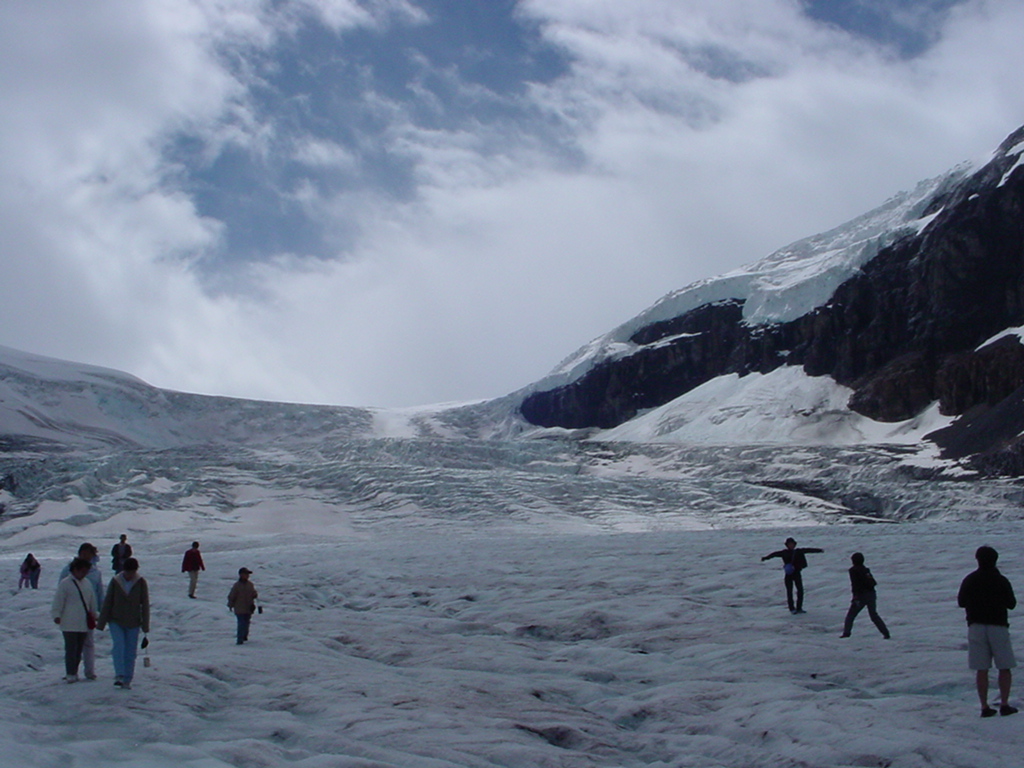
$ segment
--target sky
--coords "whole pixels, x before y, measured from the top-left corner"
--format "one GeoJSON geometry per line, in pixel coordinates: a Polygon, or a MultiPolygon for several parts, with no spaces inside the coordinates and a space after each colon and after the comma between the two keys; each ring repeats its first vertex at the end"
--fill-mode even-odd
{"type": "Polygon", "coordinates": [[[982,162],[1006,135],[1023,123],[1024,5],[1017,0],[634,0],[462,0],[9,0],[0,5],[0,275],[0,344],[35,353],[115,368],[167,389],[275,400],[390,407],[497,397],[539,379],[573,351],[635,315],[669,292],[758,259],[795,240],[829,229],[966,160],[982,162]]]}

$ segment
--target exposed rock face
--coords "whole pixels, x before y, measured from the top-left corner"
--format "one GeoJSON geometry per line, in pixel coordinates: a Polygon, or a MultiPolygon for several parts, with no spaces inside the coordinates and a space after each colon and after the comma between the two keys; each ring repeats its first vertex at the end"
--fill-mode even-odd
{"type": "Polygon", "coordinates": [[[722,374],[766,372],[785,364],[802,365],[809,375],[827,375],[855,390],[849,406],[877,420],[896,421],[912,417],[938,398],[945,415],[963,414],[976,406],[994,406],[1024,384],[1024,347],[1013,337],[974,351],[1001,331],[1024,325],[1024,165],[1009,151],[1024,141],[1024,127],[1009,137],[988,165],[930,203],[925,214],[937,214],[919,235],[908,236],[883,250],[836,290],[826,304],[791,322],[754,326],[743,323],[743,298],[707,304],[675,318],[641,328],[630,340],[640,348],[625,357],[604,362],[565,386],[528,395],[520,406],[524,417],[535,425],[571,427],[615,427],[643,410],[661,405],[722,374]]]}
{"type": "Polygon", "coordinates": [[[947,415],[963,414],[973,407],[982,404],[994,406],[1013,394],[1024,382],[1024,347],[1015,337],[1004,337],[976,352],[966,352],[948,357],[936,374],[936,393],[940,403],[940,411],[947,415]]]}
{"type": "Polygon", "coordinates": [[[642,329],[633,340],[644,345],[641,351],[619,361],[599,366],[584,378],[566,387],[528,397],[522,406],[522,412],[530,422],[547,426],[557,425],[572,428],[594,426],[609,428],[630,419],[640,410],[660,405],[718,375],[750,332],[742,323],[742,302],[732,301],[702,306],[678,318],[642,329]]]}

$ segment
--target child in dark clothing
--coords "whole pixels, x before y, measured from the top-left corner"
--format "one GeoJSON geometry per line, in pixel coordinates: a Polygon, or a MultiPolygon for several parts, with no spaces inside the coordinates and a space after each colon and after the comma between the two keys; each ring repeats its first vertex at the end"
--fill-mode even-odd
{"type": "Polygon", "coordinates": [[[858,552],[851,555],[852,566],[849,570],[852,594],[852,601],[845,620],[842,638],[850,638],[853,622],[856,617],[863,608],[867,607],[870,618],[885,639],[890,639],[890,634],[884,622],[876,610],[876,582],[870,571],[864,564],[864,555],[858,552]]]}

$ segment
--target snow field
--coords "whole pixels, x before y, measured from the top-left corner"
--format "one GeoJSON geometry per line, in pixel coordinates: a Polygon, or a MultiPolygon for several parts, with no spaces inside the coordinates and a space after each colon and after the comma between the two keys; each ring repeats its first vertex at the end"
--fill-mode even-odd
{"type": "MultiPolygon", "coordinates": [[[[63,685],[61,637],[47,615],[62,551],[75,548],[66,538],[35,542],[44,570],[40,591],[12,591],[0,606],[0,682],[7,704],[0,715],[0,745],[14,766],[129,766],[359,768],[458,766],[695,766],[1018,766],[1020,717],[981,721],[966,658],[966,628],[954,596],[979,544],[990,543],[1001,552],[1000,566],[1021,591],[1023,529],[1019,523],[965,524],[942,523],[759,530],[537,535],[387,535],[370,539],[254,536],[240,541],[213,529],[201,538],[208,569],[200,579],[198,600],[188,600],[180,560],[190,537],[129,532],[154,595],[151,668],[139,666],[132,692],[113,689],[108,635],[99,636],[98,682],[63,685]],[[886,642],[862,613],[849,640],[838,638],[849,599],[849,553],[862,550],[879,583],[879,608],[894,636],[886,642]],[[806,615],[794,617],[786,611],[780,566],[759,557],[781,547],[787,534],[827,552],[808,556],[806,615]],[[252,568],[266,613],[254,617],[250,644],[234,646],[234,621],[223,601],[241,565],[252,568]]],[[[5,545],[0,554],[13,586],[23,551],[5,545]]],[[[1020,652],[1024,638],[1011,627],[1020,652]]]]}

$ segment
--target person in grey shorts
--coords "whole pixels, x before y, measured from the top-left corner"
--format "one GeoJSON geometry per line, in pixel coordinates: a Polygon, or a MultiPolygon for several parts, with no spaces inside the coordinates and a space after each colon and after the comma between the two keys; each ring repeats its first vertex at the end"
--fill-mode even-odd
{"type": "Polygon", "coordinates": [[[1018,709],[1008,704],[1012,682],[1012,669],[1016,664],[1009,635],[1008,610],[1015,609],[1016,601],[1011,584],[995,566],[999,555],[991,546],[981,546],[976,553],[978,568],[963,579],[958,595],[958,605],[965,609],[968,628],[969,668],[976,671],[976,686],[982,709],[981,717],[992,717],[997,711],[988,705],[989,669],[994,663],[998,671],[998,684],[1001,701],[999,714],[1005,716],[1017,713],[1018,709]]]}

